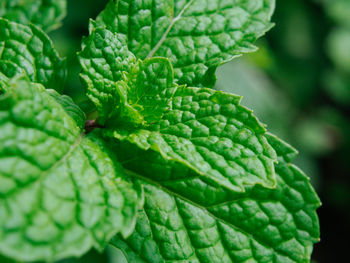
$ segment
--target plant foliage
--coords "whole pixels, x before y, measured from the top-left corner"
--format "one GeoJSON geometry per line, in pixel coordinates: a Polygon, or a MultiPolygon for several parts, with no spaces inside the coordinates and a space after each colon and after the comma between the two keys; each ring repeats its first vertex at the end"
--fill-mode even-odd
{"type": "Polygon", "coordinates": [[[266,127],[254,116],[253,112],[240,104],[241,97],[212,89],[216,79],[215,71],[218,66],[244,53],[254,51],[253,42],[273,26],[270,19],[274,9],[274,0],[156,0],[152,1],[112,0],[96,19],[90,21],[89,34],[82,42],[82,48],[78,55],[82,70],[81,78],[86,87],[86,94],[96,108],[98,118],[86,121],[85,113],[68,96],[62,95],[66,73],[65,61],[58,56],[51,41],[44,31],[56,27],[64,13],[65,1],[28,1],[6,1],[0,5],[0,67],[0,169],[0,253],[9,258],[24,261],[53,261],[68,257],[80,257],[92,247],[102,250],[109,243],[122,250],[128,262],[309,262],[313,245],[319,238],[319,227],[316,211],[320,202],[306,175],[291,163],[298,153],[289,145],[266,131],[266,127]]]}

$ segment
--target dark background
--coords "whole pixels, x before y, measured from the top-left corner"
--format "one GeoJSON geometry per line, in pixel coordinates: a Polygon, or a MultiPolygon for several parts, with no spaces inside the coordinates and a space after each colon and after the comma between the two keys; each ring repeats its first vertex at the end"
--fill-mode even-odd
{"type": "MultiPolygon", "coordinates": [[[[296,162],[310,177],[324,205],[318,211],[321,227],[321,242],[314,247],[313,262],[340,262],[348,257],[350,226],[350,126],[349,118],[350,108],[350,0],[277,0],[277,7],[273,20],[277,25],[263,38],[257,44],[260,48],[258,52],[244,56],[218,69],[217,89],[225,90],[244,96],[243,104],[252,108],[261,121],[268,124],[269,129],[296,147],[301,152],[296,162]]],[[[61,29],[50,34],[61,55],[68,57],[69,73],[66,92],[78,102],[84,101],[84,97],[79,97],[83,88],[77,76],[80,70],[75,53],[80,49],[81,36],[88,34],[87,27],[89,18],[94,18],[104,7],[107,1],[85,0],[68,1],[68,14],[61,29]]],[[[79,260],[69,260],[61,261],[66,263],[77,262],[123,262],[113,249],[109,248],[106,253],[100,255],[93,251],[79,260]]]]}

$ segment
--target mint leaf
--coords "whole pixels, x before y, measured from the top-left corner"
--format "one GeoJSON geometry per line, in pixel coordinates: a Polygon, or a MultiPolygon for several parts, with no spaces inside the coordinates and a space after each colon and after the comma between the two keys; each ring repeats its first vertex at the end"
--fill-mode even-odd
{"type": "Polygon", "coordinates": [[[123,42],[136,57],[142,59],[157,56],[169,58],[174,67],[175,78],[178,83],[193,86],[201,86],[212,87],[215,82],[215,70],[217,66],[243,53],[257,50],[252,43],[272,27],[270,19],[274,9],[275,0],[246,0],[242,1],[206,0],[188,0],[184,1],[164,0],[147,1],[111,0],[104,11],[99,15],[96,21],[98,25],[106,26],[110,31],[118,33],[123,42]]]}
{"type": "Polygon", "coordinates": [[[106,29],[93,27],[95,23],[91,22],[90,27],[90,33],[89,37],[83,40],[82,51],[78,54],[82,70],[81,77],[87,88],[87,95],[95,105],[97,107],[99,114],[99,121],[102,123],[111,116],[118,106],[119,102],[119,95],[116,88],[116,82],[123,79],[123,73],[129,71],[137,61],[133,54],[128,51],[127,47],[120,42],[119,36],[106,29]]]}
{"type": "Polygon", "coordinates": [[[123,174],[113,155],[95,132],[84,136],[77,124],[54,98],[49,95],[41,85],[30,83],[23,78],[10,83],[7,92],[0,97],[0,253],[8,257],[21,261],[56,260],[66,257],[82,255],[92,247],[102,250],[113,235],[119,232],[126,236],[132,232],[135,222],[135,216],[141,200],[139,189],[133,186],[123,174]]]}
{"type": "Polygon", "coordinates": [[[54,89],[60,92],[63,90],[66,74],[65,61],[60,58],[57,52],[54,48],[53,43],[45,33],[34,25],[25,26],[5,19],[0,18],[0,61],[10,61],[25,72],[30,77],[31,81],[43,84],[47,89],[54,89]]]}
{"type": "Polygon", "coordinates": [[[65,110],[76,123],[78,127],[82,130],[83,130],[85,126],[86,118],[85,114],[74,102],[70,97],[65,95],[61,95],[54,90],[47,90],[48,94],[50,94],[65,110]]]}
{"type": "Polygon", "coordinates": [[[24,75],[25,73],[23,69],[14,63],[10,61],[6,60],[0,60],[0,73],[2,73],[4,77],[8,78],[12,78],[18,75],[24,75]]]}
{"type": "Polygon", "coordinates": [[[23,77],[28,79],[24,70],[19,67],[15,64],[10,61],[4,60],[0,60],[0,95],[4,93],[7,89],[9,85],[9,80],[12,78],[19,78],[23,77]]]}
{"type": "MultiPolygon", "coordinates": [[[[158,69],[164,68],[171,69],[171,65],[168,60],[154,58],[145,62],[148,70],[142,71],[140,85],[147,84],[140,88],[135,87],[135,82],[128,83],[130,92],[120,91],[127,97],[123,100],[129,102],[126,106],[121,105],[123,114],[123,107],[130,111],[130,104],[137,104],[133,109],[140,115],[146,117],[154,113],[152,122],[141,123],[134,120],[135,114],[127,122],[123,115],[107,123],[107,129],[104,133],[107,138],[114,138],[120,141],[135,145],[144,150],[151,150],[158,153],[167,160],[171,160],[186,166],[203,176],[210,178],[219,184],[234,191],[244,191],[244,186],[259,184],[270,188],[275,186],[274,163],[276,159],[275,152],[264,137],[265,128],[250,111],[239,104],[242,97],[205,88],[189,88],[182,86],[170,85],[171,81],[163,78],[157,79],[158,69]],[[140,99],[140,93],[145,100],[140,99]],[[157,107],[161,106],[161,110],[157,107]]],[[[127,145],[130,150],[135,149],[127,145]]]]}
{"type": "Polygon", "coordinates": [[[135,123],[146,124],[159,121],[163,114],[170,106],[170,99],[172,98],[177,87],[173,82],[173,69],[167,58],[151,58],[137,64],[126,76],[124,81],[119,81],[117,85],[121,100],[121,118],[117,118],[118,122],[128,121],[135,123]]]}
{"type": "MultiPolygon", "coordinates": [[[[309,262],[313,244],[319,240],[319,223],[315,210],[320,206],[320,202],[308,179],[299,169],[283,160],[286,152],[296,152],[290,146],[269,134],[269,139],[277,147],[280,163],[276,164],[277,184],[276,189],[268,189],[259,185],[246,187],[246,193],[234,193],[220,186],[212,181],[185,170],[180,170],[172,163],[159,158],[158,162],[148,163],[148,169],[144,175],[131,173],[135,180],[142,183],[145,191],[145,203],[144,210],[140,210],[135,232],[127,239],[117,236],[112,240],[112,244],[123,250],[129,262],[168,262],[172,261],[191,262],[299,262],[309,262]],[[163,180],[163,175],[180,173],[175,180],[163,180]],[[154,175],[159,171],[154,167],[164,170],[162,174],[154,175]]],[[[124,151],[118,153],[124,156],[124,151]]]]}
{"type": "Polygon", "coordinates": [[[274,135],[270,133],[266,133],[265,136],[267,139],[270,145],[273,147],[277,154],[279,159],[283,162],[289,163],[293,161],[297,156],[298,155],[298,151],[292,147],[287,143],[283,141],[274,135]]]}
{"type": "Polygon", "coordinates": [[[27,24],[32,23],[40,27],[45,31],[50,31],[60,26],[61,20],[65,17],[66,13],[66,8],[67,4],[66,0],[25,0],[27,1],[19,0],[2,0],[0,4],[0,16],[9,20],[23,24],[27,24]]]}

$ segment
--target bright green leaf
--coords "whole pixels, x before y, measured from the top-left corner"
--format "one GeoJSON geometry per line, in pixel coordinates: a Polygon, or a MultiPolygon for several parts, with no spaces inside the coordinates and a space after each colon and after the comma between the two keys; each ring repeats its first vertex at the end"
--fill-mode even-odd
{"type": "Polygon", "coordinates": [[[25,26],[5,19],[0,18],[0,61],[6,61],[1,64],[8,62],[9,61],[17,66],[17,68],[24,70],[33,82],[36,82],[42,84],[49,89],[54,89],[60,92],[63,90],[66,74],[65,61],[60,58],[57,52],[54,48],[53,43],[45,33],[34,25],[25,26]]]}
{"type": "Polygon", "coordinates": [[[283,161],[288,163],[293,161],[297,156],[298,155],[298,151],[285,142],[280,139],[274,135],[270,134],[271,133],[266,133],[265,136],[267,139],[270,145],[273,147],[277,154],[280,159],[281,157],[283,161]]]}
{"type": "Polygon", "coordinates": [[[142,175],[134,173],[130,173],[135,179],[143,184],[146,196],[144,209],[140,212],[135,232],[128,238],[124,239],[118,236],[112,240],[112,244],[123,250],[129,262],[147,263],[170,262],[259,262],[292,263],[309,262],[313,244],[319,240],[319,223],[315,210],[319,207],[320,202],[308,179],[299,169],[283,160],[284,154],[295,152],[291,147],[269,134],[269,140],[276,148],[280,158],[280,163],[276,164],[277,184],[276,189],[267,189],[259,185],[247,187],[245,193],[233,193],[221,187],[212,181],[182,169],[176,169],[176,164],[159,158],[149,162],[142,175]],[[180,179],[165,179],[169,173],[180,179]]]}
{"type": "Polygon", "coordinates": [[[23,69],[14,63],[10,61],[6,60],[0,60],[0,73],[1,73],[7,78],[12,78],[18,75],[24,75],[25,73],[23,69]]]}
{"type": "MultiPolygon", "coordinates": [[[[159,153],[163,158],[181,163],[203,176],[208,177],[222,185],[234,191],[244,191],[244,186],[259,184],[270,188],[275,186],[274,163],[276,159],[275,153],[264,137],[265,128],[250,111],[239,104],[242,97],[205,88],[188,88],[184,86],[177,87],[174,94],[174,85],[169,85],[169,80],[165,81],[161,78],[157,81],[157,74],[153,74],[152,69],[162,68],[172,68],[167,60],[154,58],[144,63],[154,66],[143,72],[146,84],[153,83],[153,88],[147,89],[148,85],[141,88],[143,98],[151,97],[140,101],[137,88],[131,85],[133,92],[124,92],[125,100],[129,102],[137,101],[137,108],[147,107],[146,115],[142,114],[142,110],[136,111],[142,116],[146,116],[152,113],[152,104],[154,116],[152,122],[141,123],[134,121],[125,122],[124,116],[108,123],[105,135],[110,138],[136,145],[143,150],[151,150],[159,153]],[[168,100],[163,112],[158,108],[162,97],[168,100]],[[154,89],[162,92],[154,94],[154,89]],[[161,66],[155,64],[166,64],[161,66]]],[[[129,109],[130,104],[120,107],[129,109]]]]}
{"type": "Polygon", "coordinates": [[[13,78],[26,78],[29,82],[29,80],[24,71],[15,64],[9,61],[4,60],[0,60],[0,95],[2,94],[8,89],[9,85],[9,80],[13,78]]]}
{"type": "Polygon", "coordinates": [[[6,93],[0,97],[0,253],[11,258],[24,261],[51,260],[74,256],[80,256],[93,247],[100,249],[104,248],[108,241],[118,232],[126,236],[132,232],[135,222],[135,217],[140,201],[140,192],[125,178],[113,156],[105,145],[95,133],[84,136],[77,124],[57,101],[47,93],[41,85],[33,84],[22,78],[11,83],[6,93]]]}
{"type": "Polygon", "coordinates": [[[45,31],[50,31],[60,26],[61,20],[65,17],[66,13],[66,8],[67,4],[66,0],[6,0],[2,0],[0,4],[0,16],[9,20],[23,24],[27,24],[32,23],[40,27],[45,31]]]}
{"type": "Polygon", "coordinates": [[[82,130],[83,130],[85,125],[86,119],[85,113],[79,108],[70,97],[65,95],[61,95],[54,90],[47,90],[48,94],[50,94],[65,110],[76,123],[78,127],[82,130]]]}
{"type": "Polygon", "coordinates": [[[125,80],[118,82],[117,85],[121,100],[121,117],[117,121],[128,121],[138,124],[149,124],[158,121],[163,115],[166,110],[170,108],[171,99],[176,91],[176,86],[173,82],[173,69],[167,58],[151,58],[137,64],[126,76],[125,80]]]}
{"type": "Polygon", "coordinates": [[[123,79],[123,73],[130,71],[133,66],[136,62],[136,59],[133,54],[128,51],[127,47],[120,42],[119,36],[103,28],[95,28],[93,23],[91,23],[90,28],[91,28],[89,37],[83,40],[82,51],[78,54],[82,70],[81,77],[87,87],[87,95],[95,105],[99,112],[99,121],[102,123],[112,115],[115,110],[116,112],[119,102],[119,95],[116,86],[116,82],[123,79]]]}
{"type": "Polygon", "coordinates": [[[174,67],[175,73],[175,78],[179,84],[186,84],[192,86],[213,86],[215,81],[215,70],[217,66],[243,53],[250,52],[256,50],[252,43],[272,27],[270,19],[274,9],[275,0],[183,0],[179,1],[171,0],[157,0],[153,1],[143,0],[138,1],[126,0],[111,0],[104,11],[99,15],[96,21],[98,25],[103,25],[113,32],[117,33],[122,41],[136,57],[142,59],[157,56],[169,58],[174,67]]]}

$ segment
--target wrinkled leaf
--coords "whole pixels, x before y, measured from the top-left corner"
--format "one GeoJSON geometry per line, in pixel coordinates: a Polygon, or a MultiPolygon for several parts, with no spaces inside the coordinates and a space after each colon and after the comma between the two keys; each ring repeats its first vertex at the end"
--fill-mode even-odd
{"type": "MultiPolygon", "coordinates": [[[[297,153],[291,147],[273,136],[268,135],[269,142],[276,147],[280,163],[276,164],[277,184],[276,189],[268,189],[258,185],[247,187],[245,193],[233,193],[221,187],[212,181],[182,169],[176,169],[176,164],[160,159],[148,159],[147,170],[143,170],[143,175],[135,173],[130,173],[135,179],[143,184],[145,191],[145,204],[144,209],[140,211],[135,232],[127,239],[117,236],[112,240],[112,244],[121,249],[129,262],[209,262],[296,262],[309,262],[313,244],[319,240],[319,223],[315,210],[319,207],[320,202],[307,177],[296,167],[288,162],[297,153]],[[168,179],[167,174],[171,174],[178,179],[168,179]]],[[[147,157],[140,155],[137,162],[141,162],[147,157]]],[[[123,155],[123,151],[118,154],[123,155]]]]}
{"type": "Polygon", "coordinates": [[[66,0],[6,0],[2,0],[0,4],[0,16],[9,20],[23,24],[27,24],[32,23],[40,27],[45,31],[50,31],[60,26],[61,20],[65,17],[66,13],[66,8],[67,4],[66,0]]]}
{"type": "Polygon", "coordinates": [[[270,19],[274,9],[275,0],[183,0],[179,1],[169,0],[157,0],[153,1],[143,0],[139,1],[125,0],[111,0],[104,11],[99,15],[96,21],[98,25],[103,25],[113,32],[117,33],[123,42],[136,57],[142,59],[157,56],[169,58],[174,67],[176,81],[180,84],[186,84],[192,86],[201,86],[212,87],[215,82],[215,70],[217,66],[243,53],[255,51],[256,47],[252,43],[272,27],[270,19]]]}
{"type": "Polygon", "coordinates": [[[95,132],[84,136],[77,124],[62,105],[49,95],[41,85],[30,83],[23,78],[11,83],[5,94],[0,97],[0,254],[22,261],[55,260],[67,257],[80,256],[93,247],[103,249],[111,238],[118,232],[126,236],[132,232],[135,222],[135,216],[141,200],[140,192],[125,178],[113,156],[95,132]]]}
{"type": "Polygon", "coordinates": [[[25,73],[23,69],[14,63],[10,61],[6,60],[0,60],[0,73],[1,73],[7,78],[13,78],[16,76],[25,75],[25,73]]]}
{"type": "Polygon", "coordinates": [[[74,102],[70,97],[65,95],[61,95],[54,90],[47,90],[48,94],[50,94],[65,110],[76,123],[78,127],[82,130],[84,129],[85,125],[86,118],[85,114],[74,102]]]}
{"type": "Polygon", "coordinates": [[[244,185],[260,184],[266,187],[274,187],[275,183],[274,164],[276,160],[275,152],[267,142],[264,136],[265,128],[249,110],[240,105],[241,97],[231,94],[204,88],[190,88],[182,86],[171,85],[171,78],[158,78],[160,68],[171,69],[169,60],[153,58],[145,62],[147,69],[139,73],[141,79],[140,83],[133,81],[124,84],[130,87],[121,91],[127,102],[122,105],[122,114],[125,107],[131,117],[125,121],[124,115],[106,124],[108,128],[104,133],[108,137],[133,144],[144,150],[150,149],[159,153],[163,158],[183,164],[205,177],[209,177],[220,184],[235,191],[244,191],[244,185]],[[135,120],[139,115],[149,122],[139,122],[139,118],[135,120]],[[133,107],[134,112],[130,113],[130,108],[133,103],[137,105],[133,107]],[[147,119],[152,116],[151,120],[147,119]]]}
{"type": "Polygon", "coordinates": [[[90,24],[91,31],[89,37],[83,40],[82,51],[78,53],[79,58],[82,69],[81,77],[87,88],[87,95],[97,108],[99,113],[99,121],[102,123],[112,115],[114,110],[115,112],[119,103],[119,96],[116,87],[116,82],[123,79],[123,73],[129,71],[136,62],[136,59],[133,54],[128,51],[127,47],[122,45],[118,35],[113,33],[110,31],[103,28],[95,28],[93,23],[90,24]]]}
{"type": "Polygon", "coordinates": [[[66,75],[65,60],[61,59],[54,47],[52,42],[46,34],[39,28],[33,25],[26,26],[0,18],[0,61],[6,61],[1,63],[5,63],[9,61],[25,72],[30,77],[31,81],[42,84],[49,89],[54,89],[61,93],[63,89],[66,75]]]}

